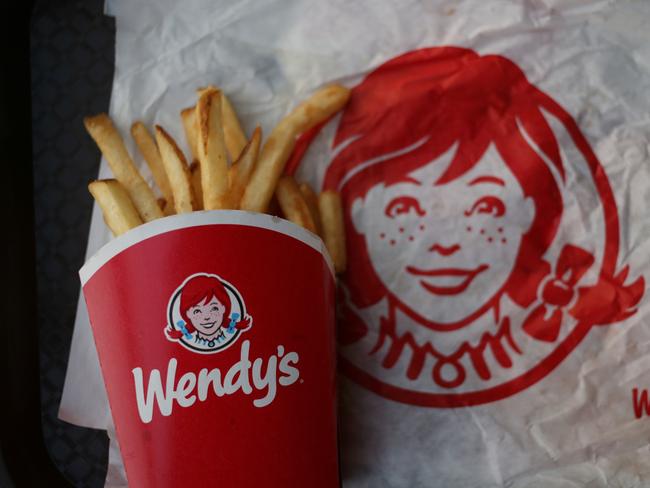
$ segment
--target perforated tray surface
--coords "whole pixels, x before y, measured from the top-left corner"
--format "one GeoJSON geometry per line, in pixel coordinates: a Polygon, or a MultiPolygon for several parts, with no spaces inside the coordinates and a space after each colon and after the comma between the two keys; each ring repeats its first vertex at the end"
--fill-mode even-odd
{"type": "Polygon", "coordinates": [[[49,454],[60,471],[77,487],[102,487],[105,479],[108,442],[104,432],[76,427],[61,421],[57,418],[72,333],[79,287],[77,272],[83,262],[89,228],[92,204],[86,188],[87,182],[96,177],[99,163],[99,153],[83,129],[82,116],[108,110],[113,75],[115,27],[113,19],[103,15],[103,0],[44,0],[36,2],[32,17],[31,38],[32,106],[35,224],[37,258],[38,308],[42,411],[44,438],[49,454]]]}

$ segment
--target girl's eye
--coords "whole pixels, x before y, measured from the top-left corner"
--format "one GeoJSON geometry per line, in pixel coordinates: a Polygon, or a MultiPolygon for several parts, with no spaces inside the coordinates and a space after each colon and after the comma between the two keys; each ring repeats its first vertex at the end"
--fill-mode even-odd
{"type": "Polygon", "coordinates": [[[488,214],[496,217],[500,217],[504,215],[506,210],[505,205],[499,198],[492,196],[485,196],[476,201],[470,209],[464,212],[465,216],[470,216],[476,213],[481,214],[488,214]]]}
{"type": "Polygon", "coordinates": [[[211,309],[211,311],[215,312],[219,311],[219,307],[217,306],[213,306],[211,309]]]}
{"type": "Polygon", "coordinates": [[[194,316],[195,315],[196,315],[200,313],[200,310],[196,309],[192,312],[194,316]]]}
{"type": "Polygon", "coordinates": [[[420,206],[418,200],[409,196],[402,196],[394,199],[388,204],[385,210],[385,215],[391,218],[394,218],[400,215],[414,213],[419,216],[424,216],[425,213],[420,206]]]}

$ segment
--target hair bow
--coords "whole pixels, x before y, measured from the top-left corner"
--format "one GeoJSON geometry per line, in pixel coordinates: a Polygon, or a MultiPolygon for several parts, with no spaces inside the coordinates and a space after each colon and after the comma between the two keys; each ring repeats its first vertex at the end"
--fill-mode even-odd
{"type": "Polygon", "coordinates": [[[573,302],[575,294],[575,287],[578,282],[595,261],[592,254],[582,248],[572,245],[566,245],[562,250],[556,264],[555,273],[550,278],[542,282],[541,303],[533,309],[524,322],[523,330],[535,339],[547,342],[554,342],[559,335],[566,307],[573,302]]]}

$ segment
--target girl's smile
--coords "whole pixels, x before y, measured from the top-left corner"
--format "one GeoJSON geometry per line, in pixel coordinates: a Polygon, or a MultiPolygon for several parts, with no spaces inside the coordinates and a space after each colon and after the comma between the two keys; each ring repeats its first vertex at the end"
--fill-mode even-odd
{"type": "Polygon", "coordinates": [[[411,266],[406,266],[406,271],[411,274],[422,277],[420,285],[429,292],[438,295],[455,295],[464,292],[476,277],[476,276],[490,267],[485,264],[483,264],[474,269],[467,269],[451,268],[441,269],[421,270],[411,266]]]}

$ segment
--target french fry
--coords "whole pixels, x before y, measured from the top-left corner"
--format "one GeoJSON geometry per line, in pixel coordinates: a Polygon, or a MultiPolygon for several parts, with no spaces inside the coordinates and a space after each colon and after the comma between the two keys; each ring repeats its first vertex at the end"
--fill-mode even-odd
{"type": "Polygon", "coordinates": [[[84,124],[87,131],[97,144],[107,161],[115,177],[125,189],[129,195],[143,221],[148,221],[162,217],[163,213],[157,203],[155,195],[136,168],[125,147],[122,139],[109,117],[105,114],[98,115],[84,118],[84,124]]]}
{"type": "Polygon", "coordinates": [[[95,180],[87,186],[90,192],[101,208],[105,222],[116,237],[129,230],[142,224],[143,222],[138,213],[126,190],[116,179],[95,180]]]}
{"type": "Polygon", "coordinates": [[[261,129],[258,125],[254,131],[251,139],[243,149],[239,158],[229,169],[229,194],[228,196],[231,208],[235,209],[239,208],[240,201],[257,161],[262,135],[261,129]]]}
{"type": "Polygon", "coordinates": [[[240,156],[247,143],[247,139],[245,133],[242,128],[233,106],[228,98],[223,91],[211,85],[207,87],[202,87],[197,90],[199,97],[204,93],[211,90],[218,90],[221,94],[221,112],[225,145],[231,161],[236,161],[240,156]]]}
{"type": "Polygon", "coordinates": [[[308,207],[318,235],[322,235],[322,225],[318,203],[318,198],[316,194],[308,183],[304,182],[298,185],[302,195],[308,207]]]}
{"type": "Polygon", "coordinates": [[[224,138],[221,109],[221,92],[213,88],[209,88],[202,91],[196,106],[196,115],[198,122],[198,147],[199,161],[201,168],[201,179],[203,195],[203,208],[208,210],[228,208],[227,196],[229,183],[228,178],[228,165],[224,138]]]}
{"type": "Polygon", "coordinates": [[[161,126],[155,125],[155,139],[142,122],[136,121],[131,128],[131,133],[164,197],[157,199],[135,166],[110,118],[105,114],[84,118],[86,129],[99,147],[115,175],[115,179],[94,181],[88,185],[89,190],[102,209],[105,221],[116,236],[146,221],[163,216],[205,209],[240,209],[281,216],[323,237],[337,274],[346,270],[345,239],[341,198],[336,192],[326,191],[317,196],[308,183],[298,184],[291,175],[282,176],[285,165],[293,150],[297,136],[331,117],[347,103],[350,91],[341,85],[332,85],[317,91],[307,100],[300,104],[277,124],[261,150],[262,133],[260,127],[256,128],[248,143],[231,102],[220,90],[212,86],[198,90],[199,98],[197,104],[180,112],[188,145],[194,158],[190,166],[174,140],[161,126]]]}
{"type": "Polygon", "coordinates": [[[332,259],[336,273],[343,273],[346,268],[345,232],[344,228],[342,204],[340,195],[332,191],[324,191],[319,196],[319,208],[322,220],[323,238],[332,259]]]}
{"type": "Polygon", "coordinates": [[[192,185],[194,191],[195,199],[195,203],[194,210],[203,210],[203,199],[201,179],[201,174],[199,162],[194,160],[190,166],[192,185]]]}
{"type": "Polygon", "coordinates": [[[310,129],[324,121],[344,107],[348,100],[350,95],[350,89],[338,84],[333,84],[322,88],[317,91],[308,99],[299,105],[282,121],[291,125],[296,136],[310,129]]]}
{"type": "Polygon", "coordinates": [[[146,126],[140,121],[136,121],[131,127],[131,134],[146,163],[148,164],[156,184],[161,191],[164,199],[169,207],[160,207],[163,208],[173,208],[173,196],[167,175],[163,166],[159,151],[155,141],[146,126]]]}
{"type": "Polygon", "coordinates": [[[174,201],[174,206],[177,214],[192,212],[194,204],[194,196],[191,183],[191,175],[184,156],[173,139],[169,135],[161,126],[155,125],[155,134],[162,161],[169,180],[173,195],[174,201]]]}
{"type": "Polygon", "coordinates": [[[281,209],[286,218],[292,222],[303,227],[308,230],[315,233],[316,229],[308,207],[296,182],[292,176],[285,175],[279,179],[275,193],[281,209]]]}
{"type": "Polygon", "coordinates": [[[316,92],[307,100],[298,106],[275,127],[264,146],[259,160],[243,195],[240,207],[244,210],[264,212],[267,208],[277,183],[293,150],[297,136],[325,120],[342,108],[348,101],[350,90],[340,85],[331,85],[316,92]]]}
{"type": "Polygon", "coordinates": [[[222,91],[222,96],[221,100],[222,104],[222,112],[224,136],[227,150],[231,160],[234,161],[240,158],[242,152],[247,144],[247,139],[233,106],[227,96],[222,91]]]}
{"type": "Polygon", "coordinates": [[[199,160],[198,149],[198,125],[197,123],[195,106],[193,106],[185,109],[180,112],[186,138],[193,160],[199,160]]]}

